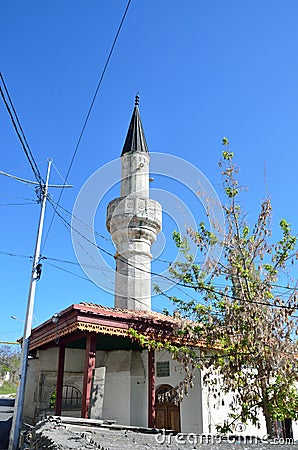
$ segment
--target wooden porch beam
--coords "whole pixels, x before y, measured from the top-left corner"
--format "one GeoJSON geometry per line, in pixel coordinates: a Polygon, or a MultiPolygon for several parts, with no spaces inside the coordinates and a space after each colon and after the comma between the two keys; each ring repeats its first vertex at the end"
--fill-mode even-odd
{"type": "Polygon", "coordinates": [[[149,351],[148,349],[148,427],[151,428],[155,428],[155,420],[156,416],[155,407],[155,351],[154,349],[150,349],[149,351]]]}
{"type": "Polygon", "coordinates": [[[91,397],[92,384],[95,366],[96,360],[96,333],[92,332],[87,335],[86,347],[85,360],[84,374],[83,389],[82,401],[81,418],[89,418],[89,413],[91,397]]]}
{"type": "Polygon", "coordinates": [[[62,396],[63,384],[64,374],[65,352],[65,345],[63,344],[59,344],[58,363],[57,376],[56,393],[55,414],[55,415],[60,416],[62,411],[62,396]]]}

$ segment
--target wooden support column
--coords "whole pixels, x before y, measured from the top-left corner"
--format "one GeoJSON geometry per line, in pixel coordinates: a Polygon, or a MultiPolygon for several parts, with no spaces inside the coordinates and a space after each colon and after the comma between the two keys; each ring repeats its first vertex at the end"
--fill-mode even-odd
{"type": "Polygon", "coordinates": [[[56,415],[60,416],[62,411],[62,396],[63,384],[64,374],[65,352],[65,344],[59,344],[58,365],[57,376],[56,393],[55,414],[56,415]]]}
{"type": "Polygon", "coordinates": [[[150,428],[154,428],[155,426],[155,415],[156,417],[155,408],[155,351],[154,349],[150,349],[149,351],[148,349],[148,427],[150,428]]]}
{"type": "Polygon", "coordinates": [[[91,394],[92,384],[95,366],[96,360],[96,333],[88,333],[87,338],[86,347],[85,362],[84,373],[83,390],[82,401],[81,418],[89,418],[89,411],[91,398],[91,394]]]}

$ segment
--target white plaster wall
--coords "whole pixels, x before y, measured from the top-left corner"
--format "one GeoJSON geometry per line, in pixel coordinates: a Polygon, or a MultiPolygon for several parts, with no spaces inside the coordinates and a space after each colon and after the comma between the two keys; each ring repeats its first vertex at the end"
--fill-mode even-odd
{"type": "MultiPolygon", "coordinates": [[[[117,423],[125,425],[130,425],[130,375],[131,351],[111,351],[106,353],[106,357],[104,359],[104,364],[106,367],[106,375],[105,392],[103,402],[103,419],[109,419],[116,420],[117,423]]],[[[96,366],[98,366],[98,362],[96,362],[96,366]]]]}
{"type": "MultiPolygon", "coordinates": [[[[145,370],[140,352],[122,351],[99,351],[96,355],[96,367],[105,367],[106,371],[103,404],[103,418],[115,420],[120,424],[147,426],[147,411],[143,406],[147,396],[147,392],[145,388],[145,370]]],[[[52,392],[56,389],[58,357],[58,347],[38,352],[38,358],[29,360],[27,385],[26,389],[24,410],[27,422],[32,423],[40,416],[54,413],[49,408],[49,403],[52,392]]],[[[85,350],[73,349],[66,349],[65,356],[64,385],[74,386],[82,392],[83,386],[83,374],[85,355],[85,350]]],[[[80,416],[80,411],[63,410],[62,415],[80,416]]]]}
{"type": "Polygon", "coordinates": [[[44,378],[40,374],[41,370],[46,371],[57,371],[57,357],[58,353],[56,347],[51,349],[45,350],[37,353],[37,359],[28,359],[28,364],[25,395],[24,400],[24,420],[33,423],[40,413],[40,409],[44,409],[44,403],[42,398],[42,390],[44,382],[44,378]]]}
{"type": "MultiPolygon", "coordinates": [[[[227,418],[229,412],[231,412],[229,405],[232,399],[232,394],[225,394],[222,399],[216,399],[213,397],[213,393],[208,393],[208,388],[204,383],[202,387],[203,393],[202,400],[203,422],[203,434],[217,434],[216,425],[222,426],[227,418]],[[224,400],[224,405],[222,404],[222,400],[224,400]]],[[[267,435],[265,419],[261,410],[259,408],[260,428],[256,427],[250,422],[244,425],[242,432],[239,426],[242,421],[235,422],[236,428],[233,433],[242,436],[256,436],[262,439],[267,435]]],[[[298,421],[292,423],[294,440],[298,440],[298,421]]]]}
{"type": "Polygon", "coordinates": [[[90,419],[103,419],[103,404],[105,384],[106,367],[97,367],[94,372],[94,376],[92,390],[91,394],[90,413],[90,419]]]}
{"type": "Polygon", "coordinates": [[[131,355],[130,376],[131,374],[130,383],[130,421],[131,425],[140,426],[148,426],[147,412],[143,406],[146,402],[148,395],[146,388],[146,376],[145,367],[142,359],[141,352],[133,351],[131,355]]]}
{"type": "MultiPolygon", "coordinates": [[[[117,423],[126,425],[147,426],[148,418],[148,352],[116,351],[99,351],[96,355],[96,367],[106,367],[103,406],[103,419],[115,419],[117,423]]],[[[187,433],[193,433],[216,434],[216,425],[222,425],[227,415],[231,396],[225,395],[223,405],[209,393],[207,386],[201,384],[201,376],[198,371],[194,380],[195,386],[184,399],[180,405],[181,431],[187,433]]],[[[24,404],[24,421],[32,424],[40,415],[53,412],[48,409],[50,396],[56,387],[58,355],[58,347],[38,352],[37,359],[29,359],[24,404]]],[[[78,388],[82,393],[85,350],[71,349],[66,349],[64,384],[68,384],[78,388]]],[[[175,388],[184,375],[184,369],[165,351],[155,351],[155,361],[170,361],[170,377],[156,377],[156,388],[163,384],[169,384],[175,388]]],[[[265,421],[260,411],[261,423],[260,429],[250,424],[246,425],[242,435],[252,435],[262,437],[266,435],[265,421]]],[[[293,425],[294,439],[298,440],[298,420],[293,425]]],[[[71,415],[80,416],[80,411],[64,411],[63,415],[71,415]]]]}
{"type": "Polygon", "coordinates": [[[293,437],[295,441],[298,441],[298,421],[294,421],[292,425],[293,427],[293,437]]]}
{"type": "MultiPolygon", "coordinates": [[[[220,398],[214,398],[214,393],[208,391],[208,386],[203,383],[202,388],[203,395],[202,396],[203,425],[203,434],[217,434],[216,426],[218,425],[223,426],[225,420],[227,420],[229,412],[232,412],[229,406],[232,399],[232,394],[225,394],[220,398]]],[[[260,410],[260,429],[250,423],[241,426],[241,420],[235,422],[236,429],[235,427],[234,433],[238,435],[249,436],[257,436],[261,438],[266,435],[266,426],[264,418],[260,410]]]]}
{"type": "Polygon", "coordinates": [[[37,352],[37,356],[41,368],[46,371],[51,370],[57,370],[58,358],[58,348],[50,348],[50,349],[39,351],[37,352]]]}
{"type": "MultiPolygon", "coordinates": [[[[84,370],[85,354],[85,350],[81,349],[77,349],[65,348],[65,361],[64,370],[70,372],[81,372],[84,370]]],[[[31,363],[38,360],[40,368],[44,371],[57,371],[58,363],[58,347],[57,347],[37,352],[37,359],[29,359],[29,368],[31,363]]]]}
{"type": "Polygon", "coordinates": [[[194,386],[189,392],[188,396],[185,397],[180,406],[181,414],[181,430],[186,433],[190,433],[190,432],[199,434],[203,432],[202,407],[201,388],[201,384],[200,373],[198,372],[194,380],[194,386]]]}
{"type": "MultiPolygon", "coordinates": [[[[24,402],[24,420],[30,423],[34,423],[38,417],[47,414],[53,414],[53,411],[49,409],[49,403],[51,395],[56,388],[58,359],[58,347],[37,352],[37,359],[28,359],[28,365],[26,387],[24,402]]],[[[64,385],[74,386],[82,392],[83,382],[83,372],[84,366],[85,350],[73,349],[66,349],[65,354],[64,381],[64,385]]],[[[67,415],[80,416],[80,411],[63,411],[62,414],[67,415]]]]}
{"type": "Polygon", "coordinates": [[[147,426],[147,394],[146,372],[142,356],[142,352],[136,351],[117,351],[97,352],[96,357],[96,367],[105,366],[106,368],[103,407],[103,419],[115,420],[119,424],[141,426],[147,426]]]}
{"type": "MultiPolygon", "coordinates": [[[[200,374],[198,370],[194,380],[194,388],[190,390],[189,395],[184,398],[180,405],[180,409],[181,431],[185,433],[201,433],[202,431],[201,388],[200,374]]],[[[155,351],[155,363],[159,362],[170,361],[170,377],[156,377],[156,390],[160,385],[167,384],[176,387],[183,378],[185,374],[183,367],[176,361],[172,360],[171,355],[166,351],[155,351]]],[[[143,361],[146,368],[146,392],[148,389],[148,352],[144,351],[142,354],[143,361]]],[[[146,416],[147,418],[148,400],[148,395],[144,405],[146,412],[146,416]]]]}
{"type": "Polygon", "coordinates": [[[130,392],[129,371],[125,372],[124,371],[120,373],[107,373],[104,401],[103,402],[103,418],[115,420],[119,424],[130,425],[130,392]]]}
{"type": "Polygon", "coordinates": [[[65,351],[65,371],[72,372],[83,372],[84,370],[85,358],[85,350],[83,349],[78,349],[66,348],[65,351]]]}

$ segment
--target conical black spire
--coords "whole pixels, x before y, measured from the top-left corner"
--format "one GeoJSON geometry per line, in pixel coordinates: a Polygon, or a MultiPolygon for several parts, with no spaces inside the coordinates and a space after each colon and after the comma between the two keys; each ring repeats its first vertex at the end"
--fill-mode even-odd
{"type": "Polygon", "coordinates": [[[123,148],[121,156],[127,153],[132,152],[147,152],[148,154],[148,149],[142,124],[140,116],[138,107],[139,101],[139,95],[137,95],[135,99],[135,105],[134,109],[127,134],[125,142],[123,148]]]}

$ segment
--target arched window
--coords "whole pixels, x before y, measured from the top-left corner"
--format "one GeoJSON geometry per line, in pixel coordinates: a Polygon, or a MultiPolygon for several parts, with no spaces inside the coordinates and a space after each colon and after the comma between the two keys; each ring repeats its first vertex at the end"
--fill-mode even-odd
{"type": "Polygon", "coordinates": [[[156,403],[168,402],[171,403],[178,403],[177,399],[177,395],[176,391],[172,386],[167,384],[162,384],[164,385],[159,386],[156,391],[156,403]]]}
{"type": "MultiPolygon", "coordinates": [[[[76,387],[67,385],[64,385],[62,391],[62,409],[81,409],[82,394],[81,393],[76,387]]],[[[56,389],[52,394],[50,400],[50,409],[55,409],[56,401],[56,389]]]]}

